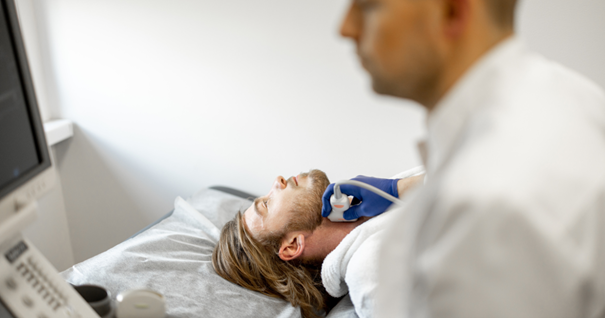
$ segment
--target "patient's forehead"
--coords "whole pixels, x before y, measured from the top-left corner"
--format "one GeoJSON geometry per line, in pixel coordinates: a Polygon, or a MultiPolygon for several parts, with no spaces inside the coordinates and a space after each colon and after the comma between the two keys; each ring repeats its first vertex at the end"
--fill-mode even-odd
{"type": "Polygon", "coordinates": [[[292,204],[292,199],[298,196],[293,196],[288,198],[280,196],[275,198],[267,205],[265,205],[266,197],[257,198],[254,202],[244,213],[244,222],[250,234],[256,238],[260,233],[267,232],[272,232],[276,233],[282,231],[288,223],[291,216],[289,212],[292,204]]]}

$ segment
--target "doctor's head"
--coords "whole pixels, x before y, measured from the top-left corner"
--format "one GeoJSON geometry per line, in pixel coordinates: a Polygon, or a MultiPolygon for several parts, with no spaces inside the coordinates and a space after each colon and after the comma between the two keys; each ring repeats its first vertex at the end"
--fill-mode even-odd
{"type": "Polygon", "coordinates": [[[490,48],[513,33],[515,8],[517,0],[352,0],[340,27],[341,35],[354,40],[361,63],[371,76],[374,90],[378,93],[411,99],[421,103],[430,110],[466,70],[490,48]]]}
{"type": "Polygon", "coordinates": [[[300,306],[304,317],[314,317],[314,309],[323,308],[324,302],[319,274],[313,256],[308,254],[306,239],[327,219],[321,218],[322,194],[330,183],[324,172],[317,170],[286,179],[280,176],[276,178],[268,194],[255,200],[253,204],[243,214],[239,213],[223,227],[218,244],[213,253],[213,265],[218,274],[224,278],[243,287],[274,297],[287,300],[294,306],[300,306]]]}

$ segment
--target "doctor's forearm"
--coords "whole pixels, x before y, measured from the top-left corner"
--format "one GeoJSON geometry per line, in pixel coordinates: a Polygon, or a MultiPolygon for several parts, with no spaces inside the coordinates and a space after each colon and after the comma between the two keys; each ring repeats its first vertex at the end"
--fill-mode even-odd
{"type": "Polygon", "coordinates": [[[419,175],[406,178],[400,179],[397,183],[398,192],[399,198],[402,198],[407,192],[423,182],[425,175],[426,174],[423,174],[419,175]]]}

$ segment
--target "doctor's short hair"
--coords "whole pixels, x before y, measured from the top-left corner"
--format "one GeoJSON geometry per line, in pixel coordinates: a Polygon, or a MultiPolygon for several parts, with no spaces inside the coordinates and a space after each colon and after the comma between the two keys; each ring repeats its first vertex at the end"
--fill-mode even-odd
{"type": "Polygon", "coordinates": [[[515,17],[515,11],[518,0],[483,0],[485,1],[488,12],[497,27],[509,29],[514,27],[515,17]]]}

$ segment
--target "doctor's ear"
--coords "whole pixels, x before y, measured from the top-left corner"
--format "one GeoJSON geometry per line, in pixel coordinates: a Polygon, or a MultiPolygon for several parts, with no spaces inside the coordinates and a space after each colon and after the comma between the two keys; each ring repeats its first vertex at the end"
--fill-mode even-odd
{"type": "Polygon", "coordinates": [[[294,232],[286,234],[282,242],[278,254],[281,260],[288,261],[293,260],[301,256],[304,250],[305,246],[305,239],[304,235],[300,232],[294,232]]]}
{"type": "Polygon", "coordinates": [[[445,35],[449,38],[456,38],[461,36],[470,22],[471,4],[472,0],[440,0],[443,17],[443,24],[445,35]]]}

